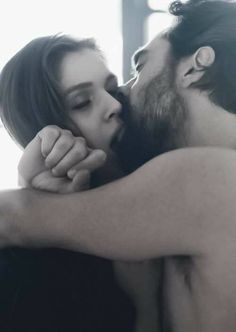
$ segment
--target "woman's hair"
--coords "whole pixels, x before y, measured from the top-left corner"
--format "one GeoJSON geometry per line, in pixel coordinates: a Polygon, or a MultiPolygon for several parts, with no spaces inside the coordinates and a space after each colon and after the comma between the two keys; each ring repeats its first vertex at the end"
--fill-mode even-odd
{"type": "Polygon", "coordinates": [[[38,38],[32,41],[17,53],[4,67],[0,75],[0,97],[1,115],[2,121],[9,133],[22,147],[25,147],[44,126],[52,124],[57,125],[63,128],[67,128],[73,131],[74,126],[72,121],[68,117],[67,107],[63,93],[60,87],[60,68],[61,62],[66,53],[78,51],[86,49],[90,49],[101,53],[93,39],[88,39],[76,40],[64,35],[57,35],[38,38]]]}
{"type": "Polygon", "coordinates": [[[236,114],[236,20],[236,3],[229,0],[190,0],[184,4],[179,1],[174,1],[170,7],[170,13],[177,16],[177,22],[168,32],[167,37],[171,44],[174,57],[177,61],[183,57],[191,55],[199,48],[203,46],[209,46],[213,48],[215,52],[215,61],[212,66],[206,69],[205,73],[200,81],[193,85],[199,89],[208,91],[210,97],[212,101],[231,112],[236,114]]]}

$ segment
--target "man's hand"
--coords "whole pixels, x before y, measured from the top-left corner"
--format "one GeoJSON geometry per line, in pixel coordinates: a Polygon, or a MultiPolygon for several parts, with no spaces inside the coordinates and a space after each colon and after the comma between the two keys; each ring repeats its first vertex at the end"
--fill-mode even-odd
{"type": "Polygon", "coordinates": [[[21,185],[47,191],[65,193],[87,189],[89,186],[90,173],[104,165],[106,158],[106,154],[101,150],[93,150],[88,147],[85,140],[81,137],[74,137],[70,131],[62,129],[56,126],[47,126],[41,130],[26,148],[18,166],[19,176],[21,181],[21,185]]]}

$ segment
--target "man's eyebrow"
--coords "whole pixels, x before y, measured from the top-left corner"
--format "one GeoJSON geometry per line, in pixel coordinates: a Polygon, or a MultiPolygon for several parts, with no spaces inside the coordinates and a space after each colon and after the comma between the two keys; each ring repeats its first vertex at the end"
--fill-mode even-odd
{"type": "Polygon", "coordinates": [[[79,89],[84,89],[89,88],[93,86],[93,83],[91,82],[84,82],[82,83],[76,84],[68,88],[65,92],[65,96],[67,96],[73,92],[79,89]]]}
{"type": "Polygon", "coordinates": [[[106,86],[110,84],[114,84],[112,83],[118,84],[118,80],[116,76],[113,74],[109,74],[107,78],[106,79],[106,83],[105,84],[106,86]]]}
{"type": "Polygon", "coordinates": [[[146,49],[140,49],[136,51],[132,57],[132,62],[133,66],[136,66],[138,63],[141,57],[145,56],[148,52],[146,49]]]}

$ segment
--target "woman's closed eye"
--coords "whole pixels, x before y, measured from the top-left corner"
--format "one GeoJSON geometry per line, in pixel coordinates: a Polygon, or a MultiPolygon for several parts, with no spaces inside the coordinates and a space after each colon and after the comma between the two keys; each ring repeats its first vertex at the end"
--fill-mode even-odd
{"type": "Polygon", "coordinates": [[[85,101],[78,103],[76,103],[76,104],[72,106],[72,110],[84,109],[88,107],[91,103],[91,100],[85,100],[85,101]]]}
{"type": "Polygon", "coordinates": [[[84,110],[88,108],[90,105],[91,107],[92,102],[92,98],[91,97],[86,95],[87,96],[77,96],[72,103],[71,108],[73,110],[84,110]]]}

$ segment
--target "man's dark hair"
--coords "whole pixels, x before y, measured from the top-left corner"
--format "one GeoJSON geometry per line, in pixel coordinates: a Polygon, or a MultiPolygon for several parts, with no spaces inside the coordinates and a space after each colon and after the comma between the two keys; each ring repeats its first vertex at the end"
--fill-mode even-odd
{"type": "Polygon", "coordinates": [[[191,55],[199,48],[205,46],[209,46],[213,48],[215,52],[215,61],[211,67],[205,69],[205,73],[199,82],[195,83],[194,86],[202,90],[207,90],[212,101],[232,113],[236,113],[236,3],[228,0],[191,0],[185,3],[181,3],[181,1],[174,1],[170,6],[169,12],[177,17],[177,22],[170,30],[167,35],[168,39],[172,46],[173,54],[177,61],[183,57],[191,55]]]}
{"type": "Polygon", "coordinates": [[[88,39],[76,40],[64,35],[57,35],[38,38],[33,40],[22,49],[6,64],[1,73],[0,78],[0,101],[2,122],[10,134],[21,146],[25,147],[44,126],[52,124],[73,130],[73,122],[69,119],[65,99],[60,87],[60,65],[63,58],[68,52],[73,52],[88,49],[100,52],[93,39],[88,39]]]}

